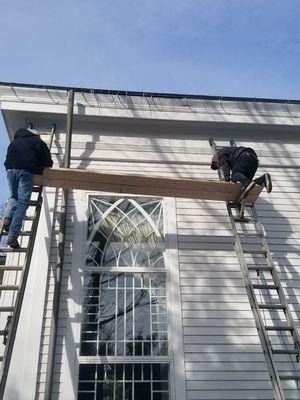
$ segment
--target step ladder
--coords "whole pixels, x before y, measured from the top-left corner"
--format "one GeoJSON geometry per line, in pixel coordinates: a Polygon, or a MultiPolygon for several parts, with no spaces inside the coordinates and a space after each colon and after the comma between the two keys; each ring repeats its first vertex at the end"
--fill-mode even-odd
{"type": "MultiPolygon", "coordinates": [[[[34,247],[42,204],[43,199],[42,195],[43,187],[34,186],[28,210],[29,215],[24,218],[23,229],[20,235],[21,248],[17,249],[12,249],[2,244],[6,241],[7,233],[3,229],[2,223],[0,229],[0,237],[1,241],[0,254],[5,254],[10,260],[9,264],[0,265],[0,322],[2,325],[0,328],[0,337],[2,337],[2,350],[0,354],[1,369],[0,370],[0,399],[3,398],[15,340],[28,278],[32,255],[34,247]]],[[[56,127],[53,123],[51,127],[51,132],[39,132],[40,137],[45,141],[50,149],[51,149],[56,127]]]]}
{"type": "MultiPolygon", "coordinates": [[[[295,369],[300,357],[300,336],[286,298],[267,240],[263,227],[260,222],[254,204],[247,204],[247,198],[241,202],[226,202],[227,209],[235,242],[235,250],[237,255],[250,304],[254,317],[258,333],[264,354],[276,400],[286,400],[284,381],[293,381],[295,387],[300,383],[300,363],[295,369]],[[291,365],[293,373],[282,371],[282,358],[291,365]]],[[[219,148],[211,137],[208,142],[215,153],[219,148]]],[[[235,146],[234,139],[229,140],[230,145],[235,146]]],[[[219,173],[220,180],[223,177],[219,173]]]]}

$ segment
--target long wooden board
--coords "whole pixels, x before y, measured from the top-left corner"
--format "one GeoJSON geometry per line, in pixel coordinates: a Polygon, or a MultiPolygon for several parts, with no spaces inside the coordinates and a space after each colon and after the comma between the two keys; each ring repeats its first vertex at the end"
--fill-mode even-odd
{"type": "MultiPolygon", "coordinates": [[[[52,187],[96,191],[153,196],[178,197],[184,198],[203,199],[225,201],[234,201],[238,198],[241,189],[241,185],[237,183],[225,182],[217,180],[206,180],[175,178],[170,178],[157,176],[141,175],[127,173],[105,172],[90,170],[71,169],[59,168],[53,168],[49,169],[45,169],[42,176],[36,174],[34,182],[36,185],[52,187]]],[[[257,199],[262,189],[260,186],[256,185],[247,198],[247,202],[252,203],[257,199]]]]}

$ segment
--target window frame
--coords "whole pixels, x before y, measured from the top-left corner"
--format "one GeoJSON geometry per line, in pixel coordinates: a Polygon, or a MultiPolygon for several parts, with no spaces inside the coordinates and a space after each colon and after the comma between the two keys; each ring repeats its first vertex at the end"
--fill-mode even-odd
{"type": "MultiPolygon", "coordinates": [[[[186,387],[184,363],[183,334],[181,300],[179,270],[176,213],[176,199],[167,197],[163,197],[163,217],[165,244],[165,267],[163,271],[166,272],[166,293],[168,313],[168,330],[169,356],[157,356],[136,356],[129,358],[117,356],[105,356],[88,357],[79,355],[79,348],[82,317],[83,281],[85,258],[86,240],[88,228],[88,222],[87,217],[89,200],[90,196],[111,196],[127,198],[146,197],[135,195],[126,195],[120,196],[115,193],[102,193],[74,191],[74,219],[75,223],[72,262],[71,279],[74,283],[74,290],[78,291],[79,300],[70,304],[69,309],[74,322],[69,329],[70,334],[73,335],[74,343],[65,346],[64,353],[68,362],[71,356],[66,353],[73,351],[74,365],[69,380],[62,384],[62,397],[70,393],[71,386],[77,397],[79,367],[80,363],[90,364],[95,363],[121,363],[125,362],[132,363],[169,363],[169,387],[170,399],[186,400],[186,387]],[[169,283],[172,278],[172,287],[169,283]]],[[[130,272],[149,272],[149,268],[131,268],[130,272]]],[[[108,268],[111,272],[121,272],[120,267],[114,269],[108,268]]],[[[126,266],[124,272],[129,272],[126,266]]]]}

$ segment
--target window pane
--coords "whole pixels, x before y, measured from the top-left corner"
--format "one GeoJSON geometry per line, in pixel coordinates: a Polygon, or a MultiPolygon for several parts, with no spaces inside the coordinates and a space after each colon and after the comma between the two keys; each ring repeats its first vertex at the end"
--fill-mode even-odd
{"type": "Polygon", "coordinates": [[[115,394],[115,400],[123,400],[123,383],[117,382],[116,381],[115,394]]]}
{"type": "Polygon", "coordinates": [[[132,400],[132,383],[130,382],[131,383],[126,382],[125,385],[125,400],[132,400]]]}
{"type": "Polygon", "coordinates": [[[153,373],[153,380],[163,380],[167,381],[168,379],[168,364],[154,364],[152,365],[153,373]]]}
{"type": "Polygon", "coordinates": [[[142,378],[142,365],[140,364],[134,364],[134,380],[141,380],[142,378]]]}
{"type": "Polygon", "coordinates": [[[79,379],[82,380],[95,380],[95,375],[96,369],[95,365],[82,364],[79,368],[79,379]]]}
{"type": "Polygon", "coordinates": [[[94,400],[94,393],[80,392],[78,394],[78,400],[94,400]]]}
{"type": "Polygon", "coordinates": [[[160,381],[158,382],[153,382],[153,390],[162,391],[168,391],[168,382],[160,381]]]}
{"type": "Polygon", "coordinates": [[[93,382],[79,382],[78,390],[81,391],[94,391],[95,383],[93,382]]]}
{"type": "Polygon", "coordinates": [[[146,380],[150,380],[151,378],[151,364],[143,364],[143,379],[146,380]]]}
{"type": "Polygon", "coordinates": [[[80,351],[80,355],[83,356],[92,356],[97,355],[97,347],[96,342],[82,342],[81,344],[80,351]]]}
{"type": "Polygon", "coordinates": [[[97,386],[96,400],[112,400],[113,398],[114,385],[113,382],[108,382],[110,383],[98,383],[97,386]]]}
{"type": "Polygon", "coordinates": [[[161,393],[154,393],[153,396],[153,400],[169,400],[169,394],[164,392],[159,392],[161,393]]]}
{"type": "Polygon", "coordinates": [[[135,383],[134,386],[134,391],[135,399],[151,400],[151,384],[149,383],[135,383]]]}
{"type": "Polygon", "coordinates": [[[116,367],[116,380],[123,380],[123,366],[124,368],[123,364],[117,364],[116,367]]]}
{"type": "Polygon", "coordinates": [[[116,302],[116,294],[115,290],[105,289],[100,290],[100,307],[99,311],[100,315],[99,330],[99,340],[103,341],[115,340],[115,324],[116,302]]]}
{"type": "Polygon", "coordinates": [[[131,364],[125,364],[125,380],[132,380],[133,378],[133,365],[131,364]]]}
{"type": "Polygon", "coordinates": [[[135,340],[144,340],[148,338],[151,332],[150,327],[150,294],[148,290],[141,289],[134,290],[135,317],[135,340]]]}
{"type": "Polygon", "coordinates": [[[142,197],[131,199],[124,198],[124,199],[108,196],[90,197],[89,209],[88,232],[88,249],[86,262],[88,266],[109,267],[148,267],[163,268],[163,248],[162,201],[159,199],[151,199],[142,197]]]}

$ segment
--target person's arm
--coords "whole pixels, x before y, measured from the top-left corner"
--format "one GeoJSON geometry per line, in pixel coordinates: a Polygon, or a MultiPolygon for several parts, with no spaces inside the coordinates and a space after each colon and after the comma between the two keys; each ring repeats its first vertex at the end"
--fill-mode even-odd
{"type": "Polygon", "coordinates": [[[230,181],[230,170],[229,153],[227,149],[225,148],[218,151],[218,155],[220,160],[220,168],[223,173],[224,177],[224,180],[228,182],[230,181]]]}
{"type": "Polygon", "coordinates": [[[48,147],[44,141],[42,139],[40,144],[41,150],[41,155],[40,159],[43,167],[52,167],[53,165],[53,160],[52,160],[50,151],[48,147]]]}

